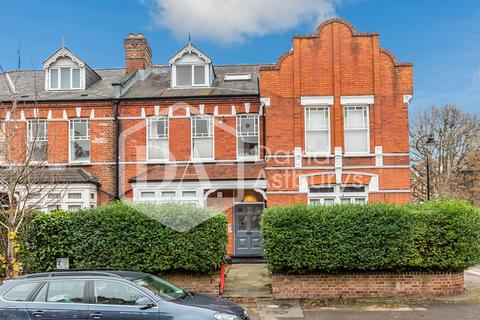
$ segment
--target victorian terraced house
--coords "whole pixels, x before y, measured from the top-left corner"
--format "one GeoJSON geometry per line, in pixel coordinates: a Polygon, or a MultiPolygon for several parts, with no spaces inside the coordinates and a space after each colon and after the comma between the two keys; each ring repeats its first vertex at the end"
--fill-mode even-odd
{"type": "MultiPolygon", "coordinates": [[[[359,33],[348,23],[338,18],[322,23],[314,34],[294,36],[292,50],[280,57],[275,65],[216,65],[211,57],[191,43],[173,55],[166,65],[153,64],[151,47],[142,34],[130,34],[124,41],[126,59],[124,68],[95,69],[67,48],[61,48],[44,62],[44,70],[11,72],[7,75],[21,101],[22,110],[13,117],[3,110],[3,121],[15,121],[28,142],[30,132],[40,133],[37,154],[46,154],[46,167],[62,172],[62,179],[68,186],[57,206],[73,210],[101,205],[116,198],[138,201],[181,202],[202,206],[217,206],[224,210],[229,222],[229,254],[233,256],[260,256],[262,252],[259,230],[260,213],[264,207],[296,203],[331,205],[337,203],[362,203],[380,201],[404,203],[410,200],[408,128],[408,104],[412,97],[412,64],[398,62],[388,50],[380,49],[378,33],[359,33]]],[[[1,80],[0,99],[9,103],[9,82],[1,80]]],[[[43,209],[49,209],[47,200],[43,209]]]]}

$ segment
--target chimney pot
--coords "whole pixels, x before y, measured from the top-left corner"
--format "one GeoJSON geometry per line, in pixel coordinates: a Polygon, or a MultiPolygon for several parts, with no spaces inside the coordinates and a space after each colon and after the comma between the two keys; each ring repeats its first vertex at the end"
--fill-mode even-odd
{"type": "Polygon", "coordinates": [[[135,38],[135,34],[133,33],[129,33],[128,38],[131,39],[135,38]]]}
{"type": "Polygon", "coordinates": [[[144,34],[142,33],[137,33],[137,38],[139,39],[143,39],[144,38],[144,34]]]}

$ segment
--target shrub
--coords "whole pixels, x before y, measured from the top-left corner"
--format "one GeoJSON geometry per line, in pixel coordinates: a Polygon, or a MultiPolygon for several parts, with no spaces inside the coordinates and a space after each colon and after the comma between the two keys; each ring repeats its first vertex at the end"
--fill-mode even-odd
{"type": "Polygon", "coordinates": [[[470,205],[453,201],[401,206],[388,204],[315,206],[298,205],[265,209],[262,218],[262,230],[265,249],[265,257],[270,271],[296,274],[322,272],[389,271],[454,271],[463,270],[480,261],[480,213],[470,205]]]}
{"type": "Polygon", "coordinates": [[[211,273],[219,268],[224,259],[227,237],[225,216],[212,209],[170,204],[163,206],[140,208],[153,210],[144,215],[136,206],[119,203],[85,211],[75,212],[58,211],[36,215],[26,227],[22,239],[22,261],[27,272],[54,271],[56,258],[69,257],[71,268],[84,269],[113,268],[138,270],[154,273],[177,272],[211,273]],[[203,222],[192,229],[184,232],[177,231],[161,223],[169,219],[168,223],[176,223],[171,218],[172,212],[180,214],[179,219],[192,220],[199,216],[204,217],[203,222]]]}

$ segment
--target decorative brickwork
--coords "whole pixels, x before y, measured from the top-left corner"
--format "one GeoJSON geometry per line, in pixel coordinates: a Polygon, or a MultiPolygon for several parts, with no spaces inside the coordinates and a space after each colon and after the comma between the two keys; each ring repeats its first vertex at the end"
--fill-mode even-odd
{"type": "Polygon", "coordinates": [[[274,274],[272,277],[272,289],[274,297],[281,299],[306,299],[329,298],[392,297],[412,296],[419,297],[430,297],[437,296],[454,295],[462,293],[464,288],[464,273],[432,273],[412,272],[410,273],[391,273],[349,274],[331,275],[327,274],[305,275],[290,275],[274,274]]]}
{"type": "Polygon", "coordinates": [[[160,275],[162,278],[174,284],[179,287],[191,292],[212,295],[217,296],[219,295],[220,275],[219,273],[215,273],[213,276],[207,275],[181,274],[160,275]]]}

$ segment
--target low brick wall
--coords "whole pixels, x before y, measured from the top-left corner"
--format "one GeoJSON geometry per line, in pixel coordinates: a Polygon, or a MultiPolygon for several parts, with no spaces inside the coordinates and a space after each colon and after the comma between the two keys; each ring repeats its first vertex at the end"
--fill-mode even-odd
{"type": "Polygon", "coordinates": [[[464,273],[432,273],[412,272],[410,273],[352,274],[342,274],[336,275],[326,274],[304,275],[290,275],[276,274],[272,275],[272,292],[274,297],[281,299],[303,298],[307,299],[326,298],[336,298],[340,297],[349,298],[374,297],[398,297],[405,296],[428,297],[447,295],[454,295],[462,293],[464,289],[464,273]]]}
{"type": "Polygon", "coordinates": [[[160,277],[174,284],[179,287],[192,292],[211,295],[217,296],[219,295],[220,273],[216,273],[213,275],[207,275],[185,274],[170,274],[160,275],[160,277]]]}

